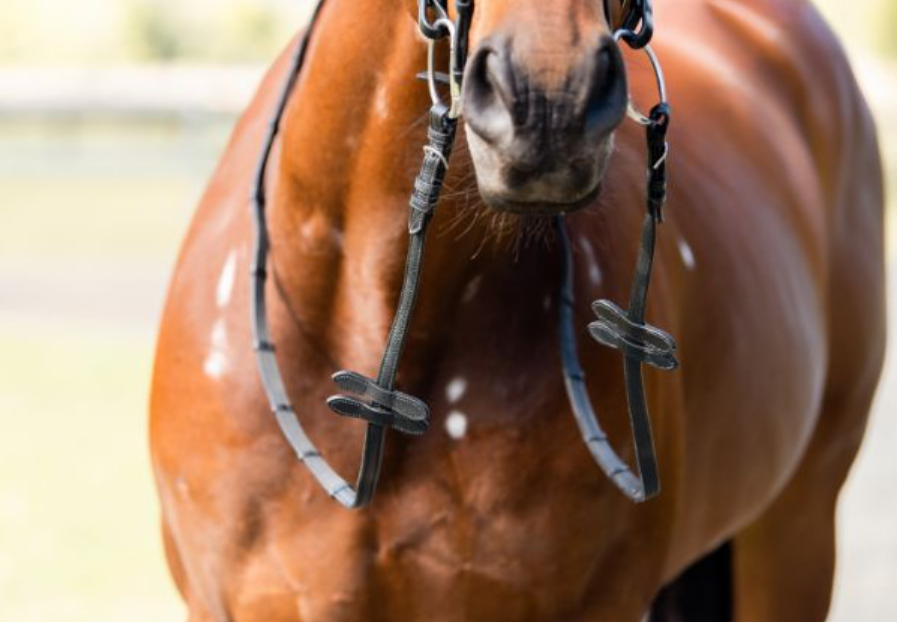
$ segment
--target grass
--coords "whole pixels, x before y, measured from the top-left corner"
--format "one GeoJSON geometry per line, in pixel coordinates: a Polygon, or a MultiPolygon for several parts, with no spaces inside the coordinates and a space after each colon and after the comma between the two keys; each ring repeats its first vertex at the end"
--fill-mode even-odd
{"type": "Polygon", "coordinates": [[[143,622],[184,619],[184,614],[165,567],[158,530],[158,513],[146,445],[146,405],[157,313],[185,225],[225,136],[219,129],[199,138],[205,149],[182,148],[187,138],[120,127],[118,137],[105,133],[35,134],[24,151],[25,135],[0,132],[0,183],[4,197],[0,210],[0,472],[0,619],[22,622],[69,621],[143,622]]]}
{"type": "Polygon", "coordinates": [[[157,526],[157,511],[146,450],[145,417],[146,386],[151,358],[151,340],[144,335],[127,337],[104,330],[85,330],[81,325],[49,327],[42,323],[4,323],[0,338],[0,409],[6,421],[0,443],[0,594],[5,618],[22,622],[54,620],[173,620],[184,617],[164,569],[157,526]]]}

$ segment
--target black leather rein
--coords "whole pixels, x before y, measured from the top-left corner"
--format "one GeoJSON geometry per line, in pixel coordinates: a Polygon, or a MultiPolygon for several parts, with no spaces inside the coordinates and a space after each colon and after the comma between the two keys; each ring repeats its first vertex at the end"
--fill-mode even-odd
{"type": "MultiPolygon", "coordinates": [[[[250,284],[254,347],[263,388],[280,429],[294,451],[328,495],[349,509],[370,504],[379,478],[387,429],[420,436],[429,428],[429,409],[422,400],[395,390],[396,375],[418,293],[427,229],[437,207],[460,116],[460,83],[466,62],[468,34],[473,10],[473,0],[455,0],[455,20],[449,18],[447,0],[420,0],[419,27],[430,44],[430,60],[427,74],[434,103],[429,114],[428,142],[409,204],[408,227],[409,240],[403,286],[376,380],[351,371],[338,371],[332,378],[343,394],[328,398],[328,407],[338,415],[365,420],[367,425],[360,467],[354,488],[329,465],[306,434],[288,397],[267,319],[266,290],[270,240],[267,228],[265,178],[286,105],[298,79],[323,2],[318,3],[306,34],[301,38],[267,134],[254,181],[251,198],[255,238],[250,284]],[[451,48],[451,66],[447,74],[436,73],[433,63],[435,41],[449,37],[451,48]],[[436,82],[449,82],[452,101],[443,104],[437,92],[436,82]]],[[[560,296],[560,340],[564,376],[571,405],[587,446],[605,473],[630,498],[638,502],[656,494],[660,487],[641,373],[642,362],[664,369],[675,368],[675,344],[670,336],[644,323],[645,305],[652,267],[656,224],[661,221],[665,190],[666,132],[670,110],[664,101],[641,121],[647,127],[649,150],[648,204],[629,312],[625,312],[606,300],[593,304],[599,319],[588,327],[597,341],[621,351],[625,358],[626,385],[640,477],[635,476],[614,451],[601,428],[586,391],[584,374],[578,360],[573,322],[573,256],[563,215],[554,219],[564,255],[564,268],[560,296]]],[[[646,47],[651,37],[653,25],[649,0],[636,0],[616,36],[635,48],[646,47]]],[[[656,59],[647,47],[657,72],[656,59]]]]}
{"type": "MultiPolygon", "coordinates": [[[[328,494],[347,508],[359,508],[371,502],[379,477],[387,428],[415,435],[423,434],[429,426],[429,411],[425,402],[394,389],[398,365],[407,336],[407,331],[417,297],[427,229],[437,206],[456,133],[457,117],[448,106],[437,100],[429,112],[428,143],[424,150],[424,159],[409,202],[409,240],[404,279],[397,311],[391,327],[377,378],[373,380],[356,372],[340,371],[332,377],[338,388],[355,396],[337,395],[328,400],[328,405],[336,414],[365,420],[367,425],[360,468],[354,488],[334,470],[320,454],[302,427],[288,397],[278,363],[267,320],[265,291],[270,243],[265,219],[266,197],[264,180],[271,153],[285,108],[305,59],[309,39],[323,3],[319,2],[308,30],[299,45],[267,137],[255,180],[252,198],[256,237],[253,267],[251,271],[252,307],[255,347],[262,382],[272,410],[283,433],[296,454],[328,494]]],[[[456,55],[452,66],[465,61],[458,46],[458,33],[463,30],[466,36],[473,7],[472,0],[456,0],[457,20],[450,23],[445,6],[437,5],[435,18],[430,22],[428,7],[421,8],[421,29],[431,41],[450,36],[456,55]]]]}

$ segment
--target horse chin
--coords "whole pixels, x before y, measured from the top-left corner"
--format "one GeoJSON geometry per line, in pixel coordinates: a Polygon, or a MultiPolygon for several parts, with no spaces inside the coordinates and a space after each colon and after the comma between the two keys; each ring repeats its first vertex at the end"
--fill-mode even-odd
{"type": "Polygon", "coordinates": [[[521,172],[516,161],[469,132],[468,141],[480,195],[486,206],[497,212],[525,215],[555,215],[577,211],[594,204],[600,195],[603,187],[603,181],[613,147],[613,136],[608,136],[598,145],[587,151],[554,158],[554,162],[547,161],[541,166],[521,172]]]}

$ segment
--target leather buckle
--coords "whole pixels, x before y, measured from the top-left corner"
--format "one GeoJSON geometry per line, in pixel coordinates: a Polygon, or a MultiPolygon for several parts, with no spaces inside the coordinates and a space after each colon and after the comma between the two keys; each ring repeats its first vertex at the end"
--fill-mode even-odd
{"type": "Polygon", "coordinates": [[[676,357],[677,344],[671,335],[653,326],[633,322],[627,313],[609,300],[598,300],[592,305],[598,321],[589,324],[589,332],[599,343],[617,350],[627,357],[645,363],[662,370],[673,370],[680,366],[676,357]]]}
{"type": "Polygon", "coordinates": [[[398,391],[387,390],[379,386],[375,381],[356,372],[348,371],[341,371],[334,374],[332,379],[340,389],[356,396],[337,395],[328,398],[327,405],[332,411],[341,416],[360,419],[411,435],[423,435],[429,427],[429,409],[422,400],[398,391]]]}

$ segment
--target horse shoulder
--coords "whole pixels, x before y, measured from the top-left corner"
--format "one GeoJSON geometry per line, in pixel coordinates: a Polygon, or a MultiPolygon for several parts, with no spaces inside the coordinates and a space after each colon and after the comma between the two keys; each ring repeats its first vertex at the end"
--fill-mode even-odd
{"type": "Polygon", "coordinates": [[[682,6],[681,14],[668,16],[670,27],[662,32],[657,47],[666,62],[674,107],[671,143],[671,191],[662,267],[674,305],[682,356],[683,463],[684,507],[718,508],[698,516],[683,517],[680,545],[684,551],[713,533],[718,539],[765,507],[787,483],[814,437],[835,369],[857,363],[876,371],[881,361],[873,342],[882,340],[880,167],[868,113],[842,49],[813,7],[807,2],[715,0],[682,6]],[[860,346],[849,332],[862,321],[860,346]],[[712,474],[703,472],[707,464],[718,465],[712,474]],[[725,484],[717,475],[727,472],[725,484]]]}

